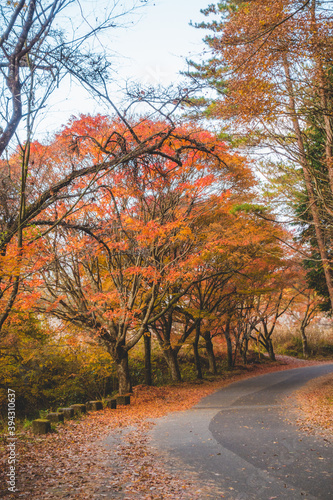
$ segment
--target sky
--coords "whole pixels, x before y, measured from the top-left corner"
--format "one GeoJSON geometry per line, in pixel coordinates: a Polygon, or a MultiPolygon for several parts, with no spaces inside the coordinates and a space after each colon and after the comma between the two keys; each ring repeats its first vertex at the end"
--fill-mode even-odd
{"type": "Polygon", "coordinates": [[[186,68],[185,58],[191,54],[195,55],[201,52],[204,46],[202,39],[205,31],[189,26],[190,20],[194,23],[204,20],[204,16],[199,11],[209,4],[209,0],[156,0],[145,8],[140,19],[133,28],[121,33],[115,44],[119,53],[126,57],[123,62],[122,73],[128,76],[132,76],[145,83],[153,84],[162,83],[170,83],[176,80],[179,71],[186,68]]]}
{"type": "MultiPolygon", "coordinates": [[[[116,96],[117,88],[124,86],[126,81],[135,81],[147,85],[167,85],[181,81],[180,71],[186,69],[186,57],[199,60],[204,47],[202,40],[205,34],[204,30],[191,27],[189,23],[201,22],[205,18],[199,11],[209,6],[210,0],[150,0],[147,4],[143,3],[142,8],[134,15],[125,16],[121,22],[127,22],[127,26],[114,29],[109,35],[100,37],[100,43],[107,45],[109,50],[114,54],[114,63],[113,67],[115,82],[114,87],[115,101],[120,95],[116,96]]],[[[52,97],[52,114],[48,113],[43,119],[42,129],[49,132],[58,128],[67,121],[70,116],[82,113],[102,113],[106,110],[90,98],[88,94],[74,86],[67,85],[60,88],[52,97]]],[[[87,5],[95,6],[89,15],[98,15],[98,10],[101,5],[101,0],[97,2],[86,0],[87,5]]]]}

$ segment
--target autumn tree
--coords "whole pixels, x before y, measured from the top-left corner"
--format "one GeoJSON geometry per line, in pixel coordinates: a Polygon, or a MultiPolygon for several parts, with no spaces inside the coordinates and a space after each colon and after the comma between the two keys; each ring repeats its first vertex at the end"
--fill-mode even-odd
{"type": "MultiPolygon", "coordinates": [[[[41,185],[39,195],[32,200],[29,192],[30,158],[31,146],[38,122],[45,111],[52,93],[70,78],[100,98],[104,98],[113,111],[117,111],[109,97],[106,84],[109,80],[110,63],[108,50],[103,46],[101,50],[91,49],[98,35],[116,27],[123,15],[140,6],[134,2],[125,9],[117,2],[108,2],[104,4],[103,15],[87,19],[84,6],[80,2],[69,0],[34,0],[14,2],[10,0],[0,6],[0,154],[2,158],[0,168],[0,250],[1,260],[0,281],[0,331],[6,321],[17,296],[22,278],[20,273],[22,256],[25,251],[25,237],[29,235],[25,229],[33,217],[46,208],[77,176],[85,175],[84,171],[62,179],[58,176],[53,190],[49,184],[44,192],[41,185]],[[8,158],[14,150],[19,157],[14,168],[8,158]],[[14,272],[12,263],[16,258],[18,264],[14,272]]],[[[28,236],[26,244],[32,242],[28,236]]]]}
{"type": "Polygon", "coordinates": [[[239,281],[238,276],[242,273],[247,273],[248,269],[257,267],[263,252],[267,254],[276,252],[277,242],[276,238],[280,231],[272,222],[257,219],[249,212],[241,211],[239,207],[251,205],[241,202],[250,201],[253,197],[253,193],[249,190],[244,190],[244,185],[240,188],[236,185],[230,191],[228,202],[220,207],[216,202],[214,209],[203,214],[200,221],[203,226],[208,243],[204,253],[202,263],[194,270],[197,281],[183,296],[179,301],[156,321],[151,326],[152,331],[155,335],[166,359],[173,380],[180,380],[181,375],[177,359],[179,353],[184,343],[192,343],[198,378],[202,378],[201,364],[198,349],[199,341],[203,338],[205,343],[209,364],[210,371],[216,374],[216,366],[212,338],[212,333],[215,328],[215,320],[221,326],[220,311],[230,308],[231,295],[235,292],[235,282],[239,281]]]}
{"type": "Polygon", "coordinates": [[[279,156],[296,169],[301,168],[307,196],[306,211],[310,214],[331,304],[333,306],[332,264],[330,258],[330,241],[327,237],[328,228],[321,217],[321,208],[331,218],[333,194],[331,96],[332,24],[333,20],[331,8],[324,3],[314,0],[295,1],[281,0],[274,2],[259,0],[248,2],[230,0],[207,8],[203,14],[215,16],[214,20],[203,23],[198,26],[212,30],[212,35],[205,38],[211,52],[211,58],[201,63],[193,63],[191,77],[202,81],[217,91],[210,101],[199,99],[196,104],[205,106],[205,116],[223,120],[224,127],[235,136],[252,147],[268,147],[275,157],[279,156]],[[307,145],[311,139],[308,134],[309,126],[315,124],[321,135],[323,146],[322,154],[315,160],[320,162],[320,169],[314,168],[313,157],[307,145]],[[320,182],[323,176],[327,178],[327,184],[320,182]]]}
{"type": "MultiPolygon", "coordinates": [[[[213,347],[210,336],[203,327],[210,318],[210,314],[215,308],[220,299],[218,292],[221,286],[229,280],[235,271],[230,261],[219,266],[210,262],[206,255],[205,262],[198,268],[194,269],[196,279],[193,278],[192,286],[188,290],[184,290],[184,284],[180,282],[180,288],[184,293],[172,308],[167,309],[159,318],[151,323],[150,329],[156,338],[169,368],[170,376],[173,381],[181,381],[181,373],[178,360],[179,354],[185,343],[192,343],[195,362],[198,378],[203,378],[198,347],[201,336],[205,334],[206,347],[211,371],[216,374],[216,367],[213,347]],[[213,291],[215,292],[212,298],[213,291]]],[[[177,289],[170,289],[170,294],[177,294],[177,289]]]]}
{"type": "MultiPolygon", "coordinates": [[[[245,359],[253,323],[254,307],[253,293],[260,293],[252,281],[260,275],[270,281],[269,271],[264,272],[263,267],[269,265],[270,271],[283,265],[282,258],[283,254],[278,238],[283,236],[283,231],[274,223],[269,220],[259,219],[250,211],[244,209],[253,205],[247,203],[238,205],[237,202],[251,199],[251,193],[241,193],[234,190],[230,196],[228,210],[215,210],[205,215],[205,226],[209,244],[206,249],[204,261],[195,271],[197,278],[202,277],[175,305],[173,310],[169,309],[152,327],[169,365],[173,379],[178,380],[180,375],[177,359],[178,354],[184,343],[192,343],[198,378],[203,376],[198,346],[202,339],[206,348],[210,371],[215,374],[216,370],[213,342],[213,338],[222,334],[226,339],[228,365],[231,369],[234,365],[237,351],[242,349],[243,358],[245,359]]],[[[260,283],[261,288],[269,285],[260,283]]]]}
{"type": "Polygon", "coordinates": [[[217,273],[209,279],[197,284],[193,289],[189,297],[190,301],[186,309],[184,307],[184,313],[187,317],[192,319],[192,322],[195,328],[195,334],[193,344],[194,354],[198,378],[202,378],[201,362],[198,349],[198,345],[201,338],[204,340],[205,348],[209,367],[209,371],[213,374],[217,374],[217,368],[212,338],[214,320],[216,311],[229,294],[226,292],[227,286],[241,266],[235,265],[232,261],[232,252],[229,253],[231,258],[225,259],[224,263],[220,262],[216,269],[225,268],[225,272],[220,274],[217,273]]]}
{"type": "Polygon", "coordinates": [[[255,293],[255,300],[253,306],[255,314],[251,327],[251,338],[256,339],[258,343],[262,345],[269,355],[271,360],[275,361],[275,356],[273,344],[273,334],[279,320],[289,309],[299,292],[292,288],[292,283],[295,278],[293,266],[289,267],[287,262],[282,268],[276,269],[267,276],[255,293]]]}
{"type": "Polygon", "coordinates": [[[310,353],[309,352],[308,341],[306,329],[320,314],[325,303],[324,299],[312,288],[309,288],[307,282],[306,275],[303,267],[299,266],[299,270],[297,279],[293,285],[293,289],[295,290],[295,299],[292,304],[289,311],[289,316],[293,319],[295,324],[297,325],[301,336],[302,344],[303,356],[308,357],[310,353]]]}
{"type": "MultiPolygon", "coordinates": [[[[199,220],[216,207],[227,203],[229,190],[249,186],[253,183],[250,169],[239,156],[231,154],[223,143],[209,132],[197,130],[188,125],[171,129],[168,123],[143,120],[131,127],[143,148],[134,158],[129,151],[138,141],[129,130],[123,132],[121,123],[99,117],[75,120],[57,136],[53,144],[46,146],[36,145],[34,160],[37,175],[43,175],[38,166],[52,164],[54,176],[59,170],[62,177],[67,168],[75,171],[75,164],[90,169],[92,164],[103,165],[104,155],[108,162],[115,160],[113,167],[90,170],[90,174],[72,184],[67,194],[30,222],[33,227],[44,228],[44,242],[48,231],[58,220],[58,227],[54,234],[48,233],[50,261],[41,274],[47,291],[41,298],[39,309],[85,328],[97,336],[106,347],[117,365],[121,393],[130,390],[128,367],[128,353],[152,324],[176,303],[198,279],[193,271],[200,263],[206,242],[205,227],[199,220]],[[72,207],[76,198],[75,212],[68,213],[68,206],[72,207]],[[123,153],[122,160],[116,159],[118,149],[123,153]],[[147,148],[153,136],[155,147],[147,148]]],[[[54,184],[48,177],[45,181],[54,184]]]]}
{"type": "Polygon", "coordinates": [[[262,344],[273,360],[274,358],[273,346],[271,341],[276,322],[272,321],[276,306],[279,318],[288,308],[282,308],[278,296],[282,285],[280,281],[284,275],[287,275],[288,264],[284,259],[284,253],[279,241],[284,232],[276,224],[268,223],[257,225],[256,216],[252,221],[252,235],[245,235],[243,244],[244,250],[247,241],[247,262],[232,279],[224,291],[224,297],[216,309],[216,317],[212,324],[213,335],[220,335],[224,337],[227,349],[227,361],[229,369],[234,367],[238,353],[242,356],[243,362],[247,362],[249,343],[253,340],[262,344]],[[262,330],[258,325],[265,324],[262,330]],[[254,333],[258,332],[258,338],[254,333]],[[270,329],[265,328],[269,325],[270,329]]]}

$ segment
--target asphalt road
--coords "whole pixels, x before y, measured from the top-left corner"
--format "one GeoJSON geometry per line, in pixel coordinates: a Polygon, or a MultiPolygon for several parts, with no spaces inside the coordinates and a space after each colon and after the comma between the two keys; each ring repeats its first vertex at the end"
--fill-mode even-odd
{"type": "Polygon", "coordinates": [[[232,500],[319,499],[326,500],[333,498],[333,487],[332,446],[325,438],[304,433],[293,424],[294,412],[280,402],[311,379],[333,371],[333,363],[300,368],[272,373],[234,383],[201,400],[197,405],[190,410],[169,415],[157,421],[152,432],[152,443],[155,448],[164,453],[169,464],[175,459],[174,468],[195,471],[203,483],[214,485],[212,492],[202,498],[224,498],[232,500]],[[215,493],[220,490],[224,495],[215,493]]]}

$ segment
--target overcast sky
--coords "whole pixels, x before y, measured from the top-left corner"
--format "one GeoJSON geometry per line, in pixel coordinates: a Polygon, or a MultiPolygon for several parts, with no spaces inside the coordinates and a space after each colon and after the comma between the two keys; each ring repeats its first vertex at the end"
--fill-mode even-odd
{"type": "Polygon", "coordinates": [[[189,25],[190,21],[194,23],[204,20],[204,16],[199,12],[211,2],[207,0],[156,0],[145,8],[140,19],[133,28],[120,33],[115,41],[116,50],[128,59],[123,61],[123,70],[127,77],[131,76],[147,83],[170,83],[174,81],[178,72],[186,67],[185,58],[191,53],[196,54],[202,51],[203,47],[202,39],[204,35],[204,30],[194,28],[189,25]]]}
{"type": "MultiPolygon", "coordinates": [[[[204,16],[200,13],[200,9],[206,8],[210,2],[209,0],[151,0],[135,17],[125,16],[124,21],[132,22],[128,28],[118,28],[111,32],[110,37],[101,39],[115,54],[114,62],[115,80],[120,87],[127,80],[135,80],[146,85],[167,85],[180,79],[179,72],[186,69],[186,57],[200,58],[200,54],[204,48],[202,40],[205,31],[189,26],[190,21],[194,23],[204,20],[204,16]]],[[[50,132],[65,123],[72,114],[106,112],[77,88],[65,90],[63,86],[52,98],[52,115],[44,116],[43,125],[44,130],[50,132]]],[[[97,15],[101,1],[95,3],[90,0],[86,0],[87,4],[95,5],[93,13],[97,15]]]]}

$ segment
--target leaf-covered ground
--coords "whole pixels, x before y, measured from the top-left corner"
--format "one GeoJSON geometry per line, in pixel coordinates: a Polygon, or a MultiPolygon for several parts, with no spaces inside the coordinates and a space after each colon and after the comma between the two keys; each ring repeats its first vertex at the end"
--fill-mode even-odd
{"type": "Polygon", "coordinates": [[[301,414],[298,419],[298,423],[302,430],[312,433],[319,433],[323,435],[329,440],[333,440],[333,373],[312,380],[298,391],[296,395],[299,408],[301,409],[301,414]]]}
{"type": "Polygon", "coordinates": [[[194,473],[186,473],[180,469],[178,473],[170,473],[170,469],[149,445],[148,431],[153,424],[152,420],[171,412],[186,410],[195,404],[203,397],[236,380],[273,371],[296,367],[308,362],[298,361],[282,356],[280,361],[271,365],[253,366],[242,372],[230,375],[226,378],[200,384],[185,384],[157,388],[153,387],[137,386],[131,400],[131,405],[92,413],[78,420],[69,421],[64,425],[58,425],[57,432],[41,437],[34,436],[29,432],[18,435],[17,445],[16,484],[18,491],[12,495],[6,488],[6,475],[8,468],[8,452],[5,442],[1,449],[0,474],[1,478],[0,498],[17,498],[37,500],[54,499],[132,499],[156,500],[163,499],[177,500],[182,499],[200,500],[208,498],[223,498],[222,494],[214,492],[212,485],[199,483],[194,473]]]}

